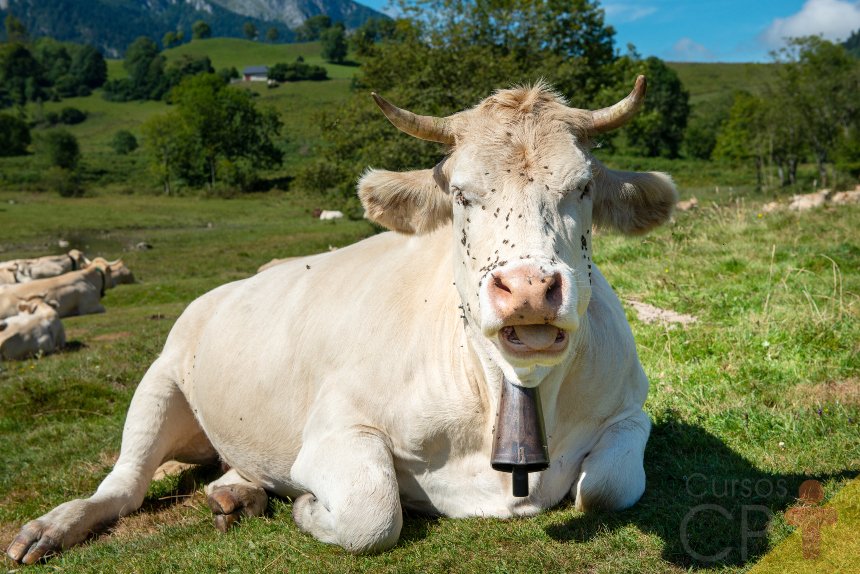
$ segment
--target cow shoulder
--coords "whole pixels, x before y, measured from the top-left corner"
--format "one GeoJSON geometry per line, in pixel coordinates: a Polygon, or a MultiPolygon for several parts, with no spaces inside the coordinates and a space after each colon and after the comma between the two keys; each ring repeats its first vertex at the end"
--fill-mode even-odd
{"type": "Polygon", "coordinates": [[[607,168],[594,158],[595,172],[595,186],[593,214],[593,223],[599,227],[611,228],[628,235],[641,235],[668,221],[678,200],[675,185],[669,175],[657,172],[632,172],[618,171],[607,168]]]}

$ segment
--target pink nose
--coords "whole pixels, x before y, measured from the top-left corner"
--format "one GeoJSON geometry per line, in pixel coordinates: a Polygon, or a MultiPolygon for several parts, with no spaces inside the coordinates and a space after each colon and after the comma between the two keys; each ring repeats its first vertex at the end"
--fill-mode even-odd
{"type": "Polygon", "coordinates": [[[562,303],[563,279],[559,273],[548,275],[534,268],[520,268],[512,271],[491,274],[488,288],[490,303],[505,326],[551,323],[555,320],[562,303]]]}

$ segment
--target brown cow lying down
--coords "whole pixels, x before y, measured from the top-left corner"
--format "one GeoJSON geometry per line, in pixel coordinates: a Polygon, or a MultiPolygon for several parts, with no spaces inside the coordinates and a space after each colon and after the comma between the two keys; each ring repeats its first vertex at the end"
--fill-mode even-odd
{"type": "Polygon", "coordinates": [[[34,296],[26,301],[20,301],[18,305],[19,314],[0,320],[0,357],[7,359],[18,359],[39,353],[48,354],[65,345],[65,333],[63,325],[57,313],[55,301],[45,301],[41,296],[34,296]]]}
{"type": "Polygon", "coordinates": [[[37,294],[42,294],[46,300],[58,302],[57,310],[60,317],[64,317],[105,312],[105,308],[99,303],[106,289],[112,285],[111,269],[107,261],[97,257],[89,268],[46,279],[41,279],[14,285],[0,286],[0,320],[17,314],[19,302],[37,294]]]}

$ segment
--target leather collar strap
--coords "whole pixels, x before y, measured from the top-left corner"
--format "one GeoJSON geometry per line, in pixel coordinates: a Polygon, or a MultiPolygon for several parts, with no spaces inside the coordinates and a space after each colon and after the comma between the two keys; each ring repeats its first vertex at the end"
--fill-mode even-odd
{"type": "Polygon", "coordinates": [[[74,271],[76,270],[76,262],[75,258],[68,254],[67,255],[72,263],[72,265],[71,270],[74,271]]]}
{"type": "Polygon", "coordinates": [[[100,298],[103,298],[105,295],[105,291],[106,281],[104,272],[99,267],[95,267],[96,270],[100,273],[102,280],[102,286],[100,292],[100,298]]]}

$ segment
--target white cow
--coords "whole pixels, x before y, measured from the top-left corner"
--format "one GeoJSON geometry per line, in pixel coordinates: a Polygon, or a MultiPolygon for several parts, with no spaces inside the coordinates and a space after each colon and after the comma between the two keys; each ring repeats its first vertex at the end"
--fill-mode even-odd
{"type": "Polygon", "coordinates": [[[76,271],[45,279],[41,279],[19,284],[0,286],[0,319],[17,314],[18,301],[40,293],[47,300],[57,302],[59,317],[64,317],[105,312],[105,308],[100,302],[107,289],[113,286],[111,268],[103,258],[96,258],[87,269],[76,271]]]}
{"type": "Polygon", "coordinates": [[[592,262],[592,224],[639,235],[668,220],[677,199],[672,181],[665,174],[618,172],[606,168],[588,151],[590,138],[624,124],[638,111],[646,91],[642,76],[630,96],[613,107],[592,112],[568,107],[543,85],[499,91],[474,108],[443,119],[417,116],[376,98],[386,115],[407,134],[448,144],[448,155],[436,168],[405,173],[370,171],[361,179],[359,194],[371,218],[394,230],[338,250],[282,264],[250,278],[223,286],[194,301],[176,322],[161,353],[138,386],[125,424],[119,460],[92,497],[67,502],[24,526],[7,551],[12,559],[30,564],[49,552],[78,544],[100,526],[140,507],[155,469],[166,460],[225,462],[233,469],[206,488],[217,526],[225,531],[238,518],[262,513],[269,492],[294,498],[293,518],[302,531],[354,553],[382,551],[398,542],[404,509],[449,516],[531,516],[571,495],[582,510],[625,508],[637,502],[645,487],[643,455],[651,423],[642,409],[649,388],[622,305],[592,262]],[[550,468],[532,477],[527,498],[512,497],[511,475],[492,470],[490,460],[494,419],[503,377],[522,388],[540,386],[551,460],[550,468]]]}
{"type": "Polygon", "coordinates": [[[344,217],[343,213],[340,211],[329,211],[323,210],[319,215],[320,220],[329,220],[340,219],[344,217]]]}
{"type": "Polygon", "coordinates": [[[35,296],[26,301],[21,301],[18,305],[19,314],[0,320],[0,357],[7,359],[18,359],[39,353],[48,354],[65,345],[65,333],[63,325],[56,310],[56,301],[47,302],[39,296],[35,296]]]}
{"type": "Polygon", "coordinates": [[[68,254],[47,256],[37,258],[12,260],[0,264],[0,268],[17,264],[16,280],[9,283],[21,283],[39,279],[54,277],[73,271],[83,269],[88,261],[84,253],[76,249],[72,249],[68,254]]]}

